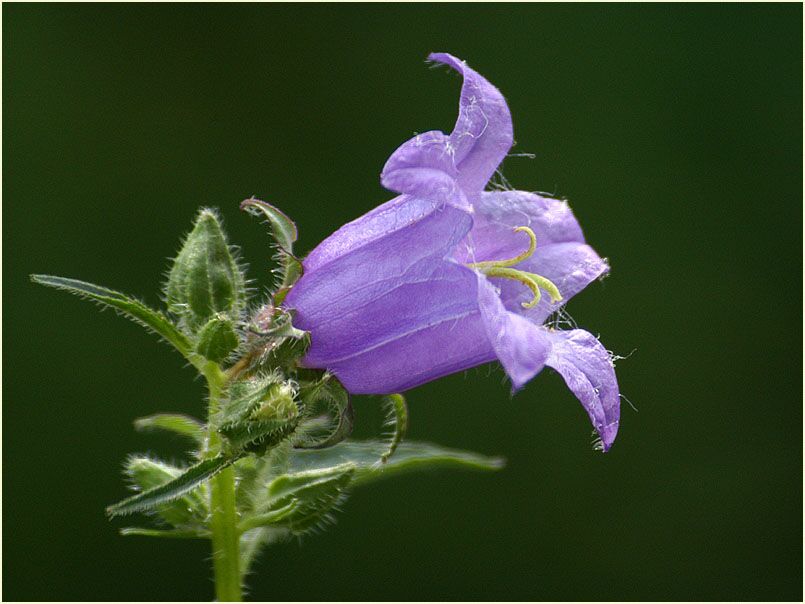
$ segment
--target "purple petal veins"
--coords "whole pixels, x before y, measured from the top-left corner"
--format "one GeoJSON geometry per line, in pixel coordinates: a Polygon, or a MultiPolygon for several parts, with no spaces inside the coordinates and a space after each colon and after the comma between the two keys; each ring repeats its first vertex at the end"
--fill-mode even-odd
{"type": "Polygon", "coordinates": [[[382,184],[400,195],[339,229],[312,251],[304,261],[304,274],[289,292],[284,304],[295,312],[294,325],[311,333],[311,346],[303,361],[306,366],[331,370],[352,393],[383,394],[404,391],[442,376],[498,359],[517,391],[547,365],[556,370],[583,405],[599,435],[602,450],[609,450],[617,433],[619,418],[619,391],[610,356],[594,336],[583,330],[555,331],[542,325],[551,314],[610,268],[585,241],[581,229],[566,202],[523,191],[482,191],[514,142],[509,107],[498,89],[459,59],[440,52],[428,58],[450,67],[463,76],[458,118],[450,135],[434,130],[415,136],[392,153],[381,173],[382,184]],[[511,276],[512,271],[519,275],[534,274],[555,284],[562,296],[559,302],[544,294],[533,308],[523,307],[536,293],[511,276]],[[479,269],[478,262],[493,263],[509,260],[510,272],[479,269]],[[514,229],[525,226],[537,239],[537,248],[528,256],[529,236],[514,229]]]}

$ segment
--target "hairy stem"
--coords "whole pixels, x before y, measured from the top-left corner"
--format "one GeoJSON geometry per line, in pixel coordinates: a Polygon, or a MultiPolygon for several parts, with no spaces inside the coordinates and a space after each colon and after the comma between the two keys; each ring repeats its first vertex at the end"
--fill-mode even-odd
{"type": "MultiPolygon", "coordinates": [[[[210,481],[210,503],[211,515],[210,528],[212,535],[212,549],[216,595],[217,601],[242,601],[241,580],[239,565],[239,539],[234,470],[230,465],[210,481]]],[[[219,453],[221,448],[221,439],[212,426],[212,417],[219,409],[222,392],[227,378],[217,364],[209,362],[204,369],[209,389],[207,456],[213,456],[219,453]]]]}

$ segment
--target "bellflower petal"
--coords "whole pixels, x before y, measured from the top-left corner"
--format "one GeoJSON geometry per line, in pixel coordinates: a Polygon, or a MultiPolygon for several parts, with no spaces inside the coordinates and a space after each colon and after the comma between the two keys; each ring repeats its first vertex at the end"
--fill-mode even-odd
{"type": "Polygon", "coordinates": [[[479,193],[493,174],[513,143],[513,130],[510,112],[504,98],[498,89],[456,57],[445,53],[434,53],[429,56],[430,60],[449,65],[464,77],[459,106],[459,115],[452,133],[448,136],[436,130],[418,135],[398,148],[388,160],[381,174],[381,183],[391,190],[403,193],[422,194],[427,190],[448,190],[453,182],[470,195],[479,193]]]}
{"type": "MultiPolygon", "coordinates": [[[[446,361],[432,362],[420,371],[391,370],[392,350],[398,350],[412,362],[422,363],[414,351],[433,328],[440,334],[460,319],[477,313],[475,274],[467,268],[444,259],[470,229],[470,215],[451,207],[444,207],[411,220],[407,209],[418,201],[409,199],[392,205],[380,220],[397,226],[383,236],[362,239],[351,249],[344,247],[352,237],[343,234],[338,244],[324,242],[330,258],[324,263],[321,253],[316,264],[304,260],[305,274],[291,290],[286,299],[285,305],[295,310],[294,326],[312,333],[311,345],[304,363],[312,367],[326,367],[335,373],[352,392],[391,393],[410,383],[398,381],[418,376],[419,383],[433,379],[433,371],[440,375],[461,369],[448,349],[453,343],[446,341],[441,351],[446,361]],[[393,377],[383,385],[367,377],[373,374],[393,377]],[[364,383],[358,384],[348,376],[362,372],[367,378],[364,383]],[[400,220],[390,220],[395,213],[401,216],[400,220]]],[[[493,358],[486,342],[470,345],[465,342],[457,347],[458,352],[466,350],[476,365],[481,357],[493,358]]]]}
{"type": "Polygon", "coordinates": [[[603,450],[607,452],[613,443],[618,432],[620,412],[620,400],[618,384],[610,355],[597,338],[588,332],[579,329],[568,331],[546,331],[552,345],[546,364],[560,373],[569,388],[581,402],[601,439],[603,450]]]}
{"type": "Polygon", "coordinates": [[[565,242],[539,246],[531,257],[517,265],[518,269],[543,275],[552,281],[564,298],[559,302],[552,302],[548,296],[544,296],[534,308],[526,309],[520,305],[530,299],[530,292],[519,284],[510,280],[498,280],[501,290],[501,298],[506,307],[525,316],[534,323],[541,324],[552,314],[592,282],[609,272],[609,265],[588,245],[575,242],[565,242]]]}
{"type": "Polygon", "coordinates": [[[458,170],[454,162],[454,156],[449,137],[438,131],[430,131],[416,136],[397,149],[388,161],[381,174],[381,182],[388,190],[434,199],[439,199],[467,210],[471,208],[465,197],[459,193],[458,170]]]}
{"type": "Polygon", "coordinates": [[[528,226],[537,237],[537,249],[531,257],[516,265],[517,269],[545,276],[557,286],[564,299],[559,302],[553,303],[548,296],[543,296],[538,305],[531,309],[524,309],[521,304],[530,300],[532,293],[518,282],[502,279],[494,279],[493,283],[501,289],[501,297],[507,309],[523,315],[536,324],[541,324],[554,312],[593,281],[608,273],[609,265],[585,242],[581,227],[566,202],[523,191],[483,192],[474,205],[473,228],[454,254],[457,261],[466,263],[514,257],[521,253],[528,246],[528,238],[523,232],[514,232],[514,227],[528,226]]]}
{"type": "Polygon", "coordinates": [[[484,191],[474,204],[473,228],[458,252],[458,258],[463,262],[473,262],[515,257],[527,248],[528,238],[524,233],[514,233],[514,227],[528,226],[536,235],[538,249],[552,243],[569,242],[585,243],[582,231],[567,202],[523,191],[484,191]]]}
{"type": "Polygon", "coordinates": [[[352,394],[391,394],[405,391],[443,376],[458,372],[496,360],[496,356],[487,338],[476,307],[463,314],[458,312],[452,317],[420,324],[375,346],[356,353],[351,357],[326,365],[352,394]]]}
{"type": "MultiPolygon", "coordinates": [[[[335,308],[306,313],[306,308],[296,301],[299,319],[295,324],[304,329],[308,321],[314,325],[317,338],[313,341],[305,362],[313,366],[340,367],[358,354],[377,350],[370,360],[365,355],[362,361],[364,369],[368,362],[387,363],[382,348],[388,344],[434,325],[477,313],[473,274],[461,266],[447,262],[439,262],[434,265],[419,263],[412,265],[405,273],[371,286],[379,285],[381,289],[373,292],[356,291],[347,301],[335,304],[335,308]]],[[[315,299],[315,293],[311,293],[309,299],[315,299]]]]}
{"type": "Polygon", "coordinates": [[[545,335],[545,331],[525,318],[505,309],[500,299],[498,291],[482,276],[478,274],[478,302],[487,335],[497,357],[513,384],[515,390],[520,389],[544,367],[550,350],[550,342],[545,335]]]}
{"type": "Polygon", "coordinates": [[[384,216],[382,222],[393,222],[396,226],[381,236],[366,238],[352,238],[349,233],[336,245],[327,240],[321,246],[332,251],[325,262],[321,254],[315,255],[316,261],[303,260],[305,274],[294,286],[286,298],[288,306],[296,309],[298,326],[306,330],[304,323],[308,321],[318,322],[361,305],[394,288],[411,281],[419,281],[423,275],[436,271],[442,260],[470,229],[471,221],[469,215],[453,208],[446,207],[410,218],[407,211],[411,204],[402,202],[395,207],[396,211],[384,216]],[[350,249],[343,246],[350,240],[356,241],[350,249]],[[402,219],[394,222],[395,213],[402,219]]]}
{"type": "Polygon", "coordinates": [[[386,237],[390,234],[416,224],[430,216],[442,206],[441,202],[426,198],[401,195],[381,205],[353,221],[344,225],[321,243],[304,259],[305,272],[315,271],[334,260],[361,247],[386,237]]]}

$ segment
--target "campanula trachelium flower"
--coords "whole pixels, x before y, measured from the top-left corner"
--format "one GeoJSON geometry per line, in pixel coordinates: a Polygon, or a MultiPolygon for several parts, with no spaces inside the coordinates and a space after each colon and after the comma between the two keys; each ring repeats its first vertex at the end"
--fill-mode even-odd
{"type": "Polygon", "coordinates": [[[456,57],[441,53],[429,55],[431,60],[448,65],[463,76],[458,119],[450,135],[435,130],[417,135],[398,148],[389,158],[381,174],[381,184],[400,195],[339,229],[311,252],[303,262],[304,274],[287,295],[285,306],[295,312],[294,325],[311,333],[311,346],[303,360],[306,366],[331,370],[351,393],[382,394],[404,391],[434,379],[492,361],[499,361],[517,390],[548,365],[557,371],[587,411],[605,452],[611,447],[618,431],[620,403],[619,390],[610,355],[597,338],[585,330],[555,330],[544,325],[548,317],[610,267],[585,241],[580,227],[566,202],[523,191],[483,191],[513,143],[513,130],[509,108],[498,89],[456,57]]]}

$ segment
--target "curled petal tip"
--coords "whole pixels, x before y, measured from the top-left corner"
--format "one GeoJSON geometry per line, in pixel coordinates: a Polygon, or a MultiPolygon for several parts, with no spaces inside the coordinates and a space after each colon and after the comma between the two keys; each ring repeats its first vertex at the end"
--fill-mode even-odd
{"type": "Polygon", "coordinates": [[[417,136],[400,146],[387,161],[380,179],[385,187],[397,192],[418,195],[430,193],[434,188],[441,189],[445,183],[454,183],[470,198],[478,196],[512,145],[513,133],[510,112],[499,90],[462,60],[447,53],[430,53],[429,59],[450,66],[464,78],[459,101],[459,114],[451,135],[434,130],[417,136]]]}
{"type": "Polygon", "coordinates": [[[457,68],[461,65],[466,64],[463,60],[458,58],[451,54],[443,52],[433,52],[428,55],[427,59],[430,61],[445,64],[457,68]]]}
{"type": "Polygon", "coordinates": [[[546,363],[561,375],[569,388],[581,403],[587,413],[594,428],[600,438],[600,449],[605,452],[609,450],[617,436],[620,414],[620,400],[618,384],[609,354],[595,336],[583,330],[576,329],[569,331],[553,331],[545,332],[552,343],[551,351],[546,363]]]}

